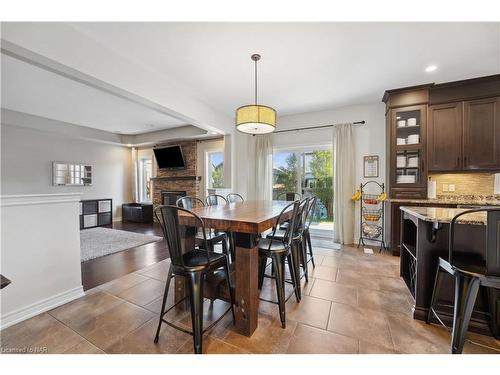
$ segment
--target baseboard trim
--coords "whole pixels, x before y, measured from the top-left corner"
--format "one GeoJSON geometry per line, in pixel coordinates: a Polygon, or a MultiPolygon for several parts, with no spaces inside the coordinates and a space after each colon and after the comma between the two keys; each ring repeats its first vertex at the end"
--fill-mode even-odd
{"type": "Polygon", "coordinates": [[[1,330],[37,315],[62,305],[85,295],[83,291],[83,287],[80,286],[34,303],[25,307],[8,313],[0,317],[0,330],[1,330]]]}

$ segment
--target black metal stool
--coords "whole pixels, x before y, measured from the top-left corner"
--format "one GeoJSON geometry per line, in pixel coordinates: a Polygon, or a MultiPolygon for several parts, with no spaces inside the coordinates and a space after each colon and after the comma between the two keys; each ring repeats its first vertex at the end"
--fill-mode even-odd
{"type": "Polygon", "coordinates": [[[211,328],[231,309],[234,323],[234,293],[230,277],[228,255],[206,250],[208,245],[205,235],[206,231],[203,220],[196,214],[186,209],[174,206],[158,206],[154,212],[156,217],[162,228],[165,239],[167,243],[171,262],[167,278],[162,304],[159,322],[154,342],[158,342],[162,323],[165,323],[177,329],[192,335],[194,343],[194,350],[196,354],[202,353],[202,335],[211,328]],[[204,285],[205,277],[222,268],[224,270],[230,294],[230,307],[214,322],[203,331],[203,313],[204,285]],[[165,314],[189,297],[190,302],[192,326],[192,331],[187,330],[164,319],[165,314]],[[184,277],[188,280],[189,295],[165,311],[166,304],[171,278],[176,275],[184,277]],[[200,229],[203,234],[203,242],[204,248],[195,248],[195,235],[200,229]]]}
{"type": "Polygon", "coordinates": [[[300,194],[295,192],[283,192],[279,194],[278,193],[277,200],[293,201],[298,200],[299,200],[302,198],[300,194]]]}
{"type": "MultiPolygon", "coordinates": [[[[489,288],[500,289],[500,242],[499,238],[500,218],[500,208],[495,209],[477,209],[464,211],[453,218],[450,225],[448,259],[439,258],[434,287],[431,303],[427,319],[429,324],[434,315],[443,326],[444,324],[435,310],[442,281],[442,272],[445,271],[455,277],[455,297],[451,349],[452,354],[458,354],[462,353],[466,335],[480,285],[489,288]],[[454,252],[454,236],[456,229],[457,219],[464,215],[486,211],[487,215],[485,257],[479,257],[475,254],[462,253],[454,252]]],[[[490,323],[493,331],[493,313],[496,309],[493,300],[489,302],[491,316],[490,323]]]]}
{"type": "Polygon", "coordinates": [[[227,196],[227,201],[230,203],[244,202],[244,199],[240,194],[236,193],[229,193],[227,196]]]}
{"type": "Polygon", "coordinates": [[[315,210],[318,198],[314,196],[309,199],[309,205],[306,217],[302,236],[303,240],[303,256],[306,263],[312,262],[313,269],[315,265],[314,259],[310,233],[310,224],[314,218],[315,210]]]}
{"type": "MultiPolygon", "coordinates": [[[[296,283],[298,284],[297,291],[301,299],[301,290],[300,279],[305,278],[308,283],[307,255],[305,251],[303,236],[306,221],[307,221],[308,210],[310,206],[310,202],[313,198],[311,197],[302,199],[299,204],[297,219],[295,223],[295,228],[292,233],[291,256],[292,254],[293,267],[295,271],[296,283]],[[300,267],[304,270],[301,274],[300,267]]],[[[280,229],[267,235],[267,238],[274,238],[283,240],[284,234],[289,228],[290,224],[288,221],[280,225],[280,229]]]]}
{"type": "MultiPolygon", "coordinates": [[[[292,217],[290,221],[290,227],[284,233],[283,237],[260,238],[258,246],[259,250],[259,289],[262,289],[264,277],[274,278],[276,285],[280,318],[282,327],[286,327],[285,303],[289,299],[291,295],[287,298],[285,296],[285,260],[287,260],[291,277],[291,282],[294,287],[294,291],[298,302],[300,302],[300,291],[299,293],[300,281],[297,285],[298,278],[295,275],[296,271],[294,267],[294,263],[291,252],[293,239],[292,238],[292,231],[295,227],[299,214],[299,202],[295,201],[287,205],[281,212],[273,229],[274,234],[281,223],[285,213],[292,210],[292,217]],[[273,272],[273,276],[266,275],[265,271],[268,259],[271,259],[273,272]]],[[[260,298],[264,301],[274,303],[276,302],[260,298]]]]}
{"type": "MultiPolygon", "coordinates": [[[[229,256],[228,241],[228,235],[224,232],[214,231],[209,229],[205,234],[207,241],[209,250],[214,251],[215,245],[221,243],[223,253],[229,256]]],[[[176,202],[176,206],[191,210],[196,207],[205,206],[204,202],[200,199],[196,197],[187,196],[179,198],[176,202]]],[[[203,237],[198,233],[196,240],[199,242],[203,241],[203,237]]]]}

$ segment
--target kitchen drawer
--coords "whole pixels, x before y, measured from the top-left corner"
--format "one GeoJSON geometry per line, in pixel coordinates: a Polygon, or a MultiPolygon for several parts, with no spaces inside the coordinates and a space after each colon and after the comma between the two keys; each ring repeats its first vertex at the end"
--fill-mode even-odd
{"type": "Polygon", "coordinates": [[[420,188],[413,188],[415,189],[407,188],[391,188],[390,192],[390,196],[391,198],[402,199],[423,199],[427,198],[427,188],[424,189],[420,188]]]}

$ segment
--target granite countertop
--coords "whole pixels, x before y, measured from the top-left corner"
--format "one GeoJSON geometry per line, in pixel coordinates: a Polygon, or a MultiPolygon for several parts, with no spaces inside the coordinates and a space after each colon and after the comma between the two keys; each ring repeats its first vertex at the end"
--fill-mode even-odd
{"type": "Polygon", "coordinates": [[[438,195],[436,199],[408,199],[400,198],[402,199],[394,198],[388,199],[389,202],[400,203],[432,204],[446,204],[469,205],[479,205],[477,206],[493,205],[497,206],[500,205],[500,197],[493,195],[480,196],[472,195],[446,196],[440,196],[438,195]]]}
{"type": "MultiPolygon", "coordinates": [[[[424,221],[442,223],[450,223],[453,217],[462,212],[467,211],[467,209],[450,208],[428,207],[403,207],[405,206],[399,208],[408,214],[424,221]]],[[[462,216],[456,222],[460,224],[483,225],[486,225],[487,219],[487,215],[484,211],[479,213],[473,213],[462,216]]]]}

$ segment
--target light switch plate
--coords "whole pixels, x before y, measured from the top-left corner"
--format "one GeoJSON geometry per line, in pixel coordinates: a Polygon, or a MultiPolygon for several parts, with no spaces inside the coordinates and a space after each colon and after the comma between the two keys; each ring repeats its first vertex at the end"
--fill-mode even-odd
{"type": "Polygon", "coordinates": [[[455,184],[449,184],[449,191],[451,192],[455,192],[455,184]]]}
{"type": "Polygon", "coordinates": [[[443,184],[442,187],[442,191],[444,192],[448,192],[449,190],[449,185],[447,184],[443,184]]]}

